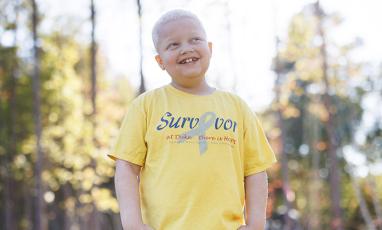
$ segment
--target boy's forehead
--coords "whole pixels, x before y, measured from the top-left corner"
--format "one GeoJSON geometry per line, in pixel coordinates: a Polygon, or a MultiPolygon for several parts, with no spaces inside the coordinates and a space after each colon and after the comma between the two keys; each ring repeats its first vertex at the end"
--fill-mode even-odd
{"type": "Polygon", "coordinates": [[[205,31],[203,27],[199,21],[193,18],[188,17],[184,17],[184,18],[169,21],[163,24],[158,28],[158,32],[159,38],[160,39],[174,35],[177,35],[173,33],[175,32],[180,33],[198,33],[205,36],[205,31]],[[184,28],[187,27],[189,28],[184,28]]]}
{"type": "MultiPolygon", "coordinates": [[[[192,26],[194,30],[199,30],[203,32],[204,34],[204,29],[201,23],[197,19],[189,17],[183,17],[185,18],[180,18],[168,21],[159,26],[158,31],[160,35],[163,31],[166,31],[170,29],[174,29],[183,28],[183,26],[192,26]]],[[[185,30],[180,30],[183,31],[185,30]]]]}

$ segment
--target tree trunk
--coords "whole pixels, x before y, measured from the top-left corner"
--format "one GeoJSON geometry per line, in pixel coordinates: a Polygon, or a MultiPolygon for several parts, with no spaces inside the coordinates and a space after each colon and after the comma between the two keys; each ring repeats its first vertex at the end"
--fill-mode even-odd
{"type": "MultiPolygon", "coordinates": [[[[7,229],[10,227],[12,210],[11,208],[10,177],[9,168],[10,160],[9,160],[11,152],[9,146],[9,137],[7,136],[9,131],[9,127],[7,125],[8,122],[7,109],[6,109],[8,101],[3,100],[0,96],[0,146],[6,146],[5,156],[1,155],[0,158],[0,183],[5,185],[4,186],[0,194],[2,199],[3,205],[1,205],[2,209],[1,216],[2,214],[1,220],[5,222],[5,226],[7,229]]],[[[0,94],[4,95],[2,87],[0,87],[0,94]]],[[[4,85],[3,82],[0,82],[0,86],[4,85]]],[[[6,89],[3,90],[6,91],[6,89]]]]}
{"type": "Polygon", "coordinates": [[[366,224],[368,230],[376,230],[375,226],[373,222],[369,211],[367,207],[367,205],[364,199],[359,185],[356,180],[356,179],[352,173],[353,172],[349,172],[352,185],[355,192],[355,194],[360,206],[361,214],[366,224]]]}
{"type": "Polygon", "coordinates": [[[32,182],[22,183],[23,195],[24,209],[25,217],[28,221],[28,223],[25,230],[29,230],[33,229],[33,223],[34,217],[32,211],[33,196],[31,196],[30,192],[30,188],[33,184],[32,182]]]}
{"type": "Polygon", "coordinates": [[[13,157],[16,153],[16,113],[16,85],[18,69],[17,44],[17,32],[19,5],[19,1],[17,0],[14,3],[15,19],[13,33],[14,60],[11,69],[9,97],[9,135],[9,149],[8,147],[9,152],[6,156],[5,162],[6,170],[4,190],[4,204],[6,212],[5,213],[5,229],[15,229],[16,225],[14,215],[15,217],[13,200],[10,192],[13,182],[13,180],[11,176],[10,167],[13,157]]]}
{"type": "Polygon", "coordinates": [[[281,91],[280,87],[281,83],[282,73],[279,55],[279,40],[280,39],[276,38],[276,48],[275,69],[276,75],[275,86],[275,99],[277,103],[277,118],[278,126],[281,130],[280,139],[280,145],[281,165],[282,187],[283,194],[284,204],[286,208],[286,212],[284,215],[284,221],[285,225],[284,225],[283,229],[286,230],[292,229],[293,224],[291,218],[289,217],[289,213],[292,207],[291,200],[291,196],[292,192],[290,188],[289,177],[288,162],[288,158],[287,154],[285,150],[285,130],[281,107],[280,102],[281,91]]]}
{"type": "Polygon", "coordinates": [[[335,132],[333,124],[333,115],[331,109],[332,106],[331,101],[329,94],[328,66],[327,59],[326,39],[323,27],[323,21],[324,13],[319,4],[318,0],[315,5],[315,11],[318,21],[318,33],[322,40],[322,44],[320,48],[321,52],[322,64],[323,82],[324,80],[325,92],[323,98],[324,105],[328,113],[328,119],[325,123],[325,129],[328,136],[328,150],[330,162],[329,178],[330,182],[331,207],[332,212],[333,216],[332,223],[332,228],[336,230],[342,230],[343,228],[342,213],[340,205],[340,191],[341,181],[339,173],[338,165],[337,152],[337,141],[335,136],[335,132]]]}
{"type": "Polygon", "coordinates": [[[91,12],[91,48],[90,52],[91,62],[91,93],[92,113],[93,117],[96,113],[96,89],[97,85],[96,84],[96,77],[97,79],[96,72],[96,56],[97,48],[95,38],[95,33],[96,23],[95,19],[96,15],[95,9],[94,0],[91,0],[90,10],[91,12]]]}
{"type": "MultiPolygon", "coordinates": [[[[321,184],[319,174],[320,158],[320,154],[319,152],[312,149],[311,153],[312,155],[312,169],[311,174],[312,182],[309,186],[309,200],[310,212],[308,226],[308,230],[316,230],[321,229],[320,212],[319,199],[318,201],[319,195],[320,197],[319,191],[321,191],[321,184]]],[[[318,123],[312,119],[312,120],[308,122],[313,125],[312,130],[313,135],[312,140],[313,144],[317,139],[318,141],[317,135],[319,131],[318,123]]]]}
{"type": "Polygon", "coordinates": [[[143,72],[143,43],[142,24],[142,10],[141,1],[139,0],[137,0],[137,4],[139,24],[139,41],[140,59],[140,63],[139,67],[140,75],[140,85],[138,94],[141,94],[145,92],[146,90],[143,72]]]}
{"type": "Polygon", "coordinates": [[[382,230],[382,212],[381,205],[379,201],[379,196],[376,183],[375,177],[372,175],[370,175],[368,180],[371,190],[372,197],[374,209],[375,209],[377,220],[375,221],[378,229],[382,230]]]}
{"type": "MultiPolygon", "coordinates": [[[[97,46],[95,37],[96,25],[96,13],[94,0],[91,0],[90,4],[91,20],[91,48],[90,52],[91,60],[91,96],[92,112],[91,117],[93,129],[93,143],[96,148],[97,146],[96,134],[97,124],[96,120],[97,110],[96,104],[97,88],[97,62],[96,58],[97,52],[97,46]]],[[[99,228],[99,214],[94,203],[93,204],[93,208],[90,214],[89,223],[90,223],[87,227],[87,229],[98,230],[99,228]]],[[[96,163],[93,158],[91,162],[91,166],[95,171],[96,163]]]]}
{"type": "MultiPolygon", "coordinates": [[[[67,210],[65,209],[61,211],[62,215],[63,215],[62,220],[63,218],[63,224],[62,229],[65,230],[70,230],[70,227],[72,223],[73,225],[73,221],[71,213],[72,210],[67,210]]],[[[62,193],[62,200],[65,201],[71,196],[70,191],[69,185],[67,182],[64,186],[63,184],[62,193]]]]}
{"type": "Polygon", "coordinates": [[[35,0],[31,0],[32,2],[32,22],[33,44],[33,70],[32,79],[33,101],[33,115],[35,127],[36,144],[36,148],[37,156],[36,154],[35,173],[35,193],[34,191],[35,199],[35,209],[34,224],[36,230],[44,229],[43,222],[43,194],[41,174],[43,165],[43,155],[41,143],[42,128],[40,106],[41,106],[40,91],[40,67],[38,37],[37,33],[38,19],[38,9],[37,4],[35,0]]]}

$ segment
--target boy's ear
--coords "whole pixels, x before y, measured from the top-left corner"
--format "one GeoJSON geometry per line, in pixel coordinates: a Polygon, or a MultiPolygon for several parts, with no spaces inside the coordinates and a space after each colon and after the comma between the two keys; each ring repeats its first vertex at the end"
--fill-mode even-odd
{"type": "Polygon", "coordinates": [[[165,68],[163,64],[163,60],[161,58],[159,54],[158,53],[155,57],[156,60],[159,66],[162,70],[165,70],[165,68]]]}
{"type": "Polygon", "coordinates": [[[212,42],[208,42],[208,46],[211,54],[212,54],[212,42]]]}

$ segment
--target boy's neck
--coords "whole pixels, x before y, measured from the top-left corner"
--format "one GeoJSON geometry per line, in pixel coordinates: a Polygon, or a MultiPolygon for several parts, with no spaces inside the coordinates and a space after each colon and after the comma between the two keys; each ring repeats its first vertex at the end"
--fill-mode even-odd
{"type": "Polygon", "coordinates": [[[198,83],[191,85],[182,85],[173,81],[170,84],[177,89],[191,94],[200,95],[207,95],[212,94],[215,90],[215,89],[209,86],[206,81],[202,81],[198,83]]]}

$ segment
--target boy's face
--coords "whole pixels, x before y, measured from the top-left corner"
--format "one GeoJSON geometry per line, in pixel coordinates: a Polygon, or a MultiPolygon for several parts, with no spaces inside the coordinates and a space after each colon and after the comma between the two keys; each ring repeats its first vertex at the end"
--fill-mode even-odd
{"type": "Polygon", "coordinates": [[[176,83],[185,84],[192,81],[193,82],[198,79],[203,80],[209,65],[212,51],[212,44],[206,41],[206,36],[204,31],[199,23],[193,19],[189,18],[184,18],[182,19],[168,22],[160,29],[157,48],[158,50],[158,54],[155,58],[161,68],[167,71],[172,78],[176,83]]]}

